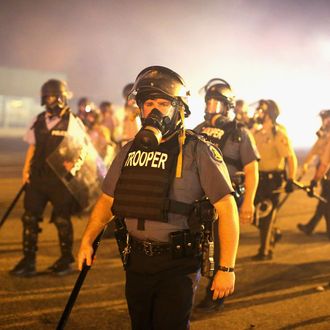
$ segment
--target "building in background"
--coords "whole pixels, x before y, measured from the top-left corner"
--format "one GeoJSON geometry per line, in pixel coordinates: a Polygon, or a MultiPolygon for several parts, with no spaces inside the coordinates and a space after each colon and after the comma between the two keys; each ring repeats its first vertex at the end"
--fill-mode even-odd
{"type": "Polygon", "coordinates": [[[40,104],[40,89],[43,83],[50,78],[67,80],[65,73],[30,70],[16,68],[0,67],[0,136],[22,136],[24,133],[27,127],[32,121],[35,116],[43,110],[40,104]]]}

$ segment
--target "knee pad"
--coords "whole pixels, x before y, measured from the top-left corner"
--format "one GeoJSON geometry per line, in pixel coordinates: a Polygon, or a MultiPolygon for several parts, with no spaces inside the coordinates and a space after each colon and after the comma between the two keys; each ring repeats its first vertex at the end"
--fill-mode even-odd
{"type": "Polygon", "coordinates": [[[53,210],[51,216],[50,222],[53,222],[55,225],[56,223],[61,224],[61,223],[63,224],[71,222],[71,218],[70,214],[62,213],[53,210]]]}
{"type": "Polygon", "coordinates": [[[23,224],[30,225],[37,224],[43,220],[42,217],[34,215],[33,214],[29,212],[25,212],[22,217],[21,219],[22,219],[23,224]]]}
{"type": "Polygon", "coordinates": [[[58,229],[59,230],[70,230],[71,226],[72,228],[71,220],[70,218],[66,218],[58,216],[56,216],[52,215],[51,222],[55,223],[54,224],[58,229]]]}
{"type": "Polygon", "coordinates": [[[22,217],[23,226],[33,231],[36,231],[41,232],[41,228],[39,227],[38,223],[42,221],[42,217],[34,215],[28,212],[25,212],[22,217]]]}

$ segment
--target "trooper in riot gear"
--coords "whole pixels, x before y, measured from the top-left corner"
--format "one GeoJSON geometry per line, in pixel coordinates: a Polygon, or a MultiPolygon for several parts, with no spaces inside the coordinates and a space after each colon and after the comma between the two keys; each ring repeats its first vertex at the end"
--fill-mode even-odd
{"type": "Polygon", "coordinates": [[[270,260],[273,256],[273,251],[275,244],[281,237],[279,229],[275,227],[276,217],[276,209],[279,202],[279,190],[285,181],[285,193],[291,193],[293,190],[293,180],[295,179],[297,168],[297,161],[295,153],[284,127],[277,123],[277,118],[280,112],[276,103],[272,100],[259,100],[255,115],[255,121],[259,124],[259,128],[254,132],[254,136],[261,158],[259,164],[259,183],[255,200],[256,209],[255,216],[255,223],[258,227],[260,232],[260,245],[258,253],[251,258],[257,261],[270,260]]]}
{"type": "Polygon", "coordinates": [[[319,181],[321,182],[321,196],[328,200],[328,203],[318,202],[317,207],[314,214],[307,224],[298,223],[297,227],[299,230],[307,235],[311,235],[319,222],[322,218],[324,216],[326,220],[327,237],[330,239],[330,172],[329,168],[330,162],[329,158],[330,144],[330,110],[322,110],[319,114],[322,121],[322,124],[320,128],[316,133],[318,138],[306,157],[303,164],[303,174],[305,174],[310,164],[316,161],[316,168],[314,176],[310,183],[311,192],[309,193],[312,195],[317,186],[319,181]]]}
{"type": "Polygon", "coordinates": [[[134,140],[126,144],[112,164],[103,184],[103,192],[93,211],[84,234],[78,256],[80,270],[85,260],[87,265],[91,265],[92,242],[113,214],[120,231],[125,227],[123,239],[117,238],[126,272],[126,296],[133,329],[188,329],[194,291],[201,265],[200,232],[201,224],[198,220],[193,228],[190,221],[192,216],[204,212],[196,212],[195,206],[204,196],[208,196],[207,205],[213,204],[221,218],[219,233],[221,245],[220,265],[212,283],[213,299],[221,298],[232,293],[234,288],[234,270],[235,258],[238,241],[238,215],[227,170],[218,149],[191,131],[185,130],[184,120],[190,112],[187,100],[189,93],[182,78],[172,70],[161,66],[153,66],[145,69],[139,74],[131,91],[131,95],[139,106],[143,126],[134,140]]]}
{"type": "MultiPolygon", "coordinates": [[[[232,184],[235,190],[235,196],[239,212],[241,223],[252,223],[254,211],[254,199],[258,183],[258,165],[259,155],[253,137],[245,126],[236,120],[230,117],[230,111],[235,107],[235,98],[230,85],[225,80],[216,78],[209,81],[204,88],[205,96],[205,120],[194,129],[197,133],[201,133],[210,141],[220,148],[222,152],[224,161],[227,166],[232,184]]],[[[219,309],[223,301],[213,301],[212,297],[209,293],[209,288],[212,284],[212,280],[206,288],[207,293],[204,299],[197,305],[197,309],[203,311],[210,311],[219,309]]],[[[219,243],[215,238],[215,251],[219,250],[219,243]]],[[[219,263],[216,257],[215,264],[219,263]]],[[[216,225],[213,232],[217,231],[216,225]]]]}
{"type": "Polygon", "coordinates": [[[53,210],[51,216],[51,220],[55,225],[57,229],[60,244],[61,256],[48,270],[57,275],[62,275],[71,271],[71,265],[75,259],[72,254],[73,240],[73,230],[70,218],[73,210],[78,209],[77,203],[72,195],[66,188],[50,167],[46,161],[49,155],[54,151],[61,141],[66,133],[69,124],[70,110],[67,103],[70,93],[65,82],[60,80],[52,79],[44,83],[41,89],[41,105],[45,106],[45,111],[38,115],[32,126],[27,132],[25,136],[25,141],[29,143],[29,147],[26,156],[23,172],[23,180],[26,184],[24,203],[24,213],[22,217],[23,227],[23,251],[24,257],[9,273],[18,276],[32,276],[36,274],[36,258],[38,235],[41,230],[38,223],[42,220],[43,213],[48,200],[53,206],[53,210]]]}

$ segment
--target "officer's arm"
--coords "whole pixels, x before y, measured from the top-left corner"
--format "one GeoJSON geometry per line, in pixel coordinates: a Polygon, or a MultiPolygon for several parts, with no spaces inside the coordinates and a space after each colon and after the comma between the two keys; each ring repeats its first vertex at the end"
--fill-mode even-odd
{"type": "MultiPolygon", "coordinates": [[[[231,268],[234,268],[237,253],[239,237],[239,220],[237,207],[233,195],[227,195],[214,204],[214,206],[219,216],[219,233],[218,231],[220,246],[220,266],[231,268]]],[[[230,294],[234,291],[235,277],[234,272],[229,272],[217,271],[216,275],[213,282],[211,290],[214,290],[213,299],[221,298],[230,294]]]]}
{"type": "Polygon", "coordinates": [[[91,259],[93,251],[92,245],[94,241],[98,235],[109,221],[112,216],[111,208],[113,203],[113,198],[103,193],[98,200],[95,205],[92,212],[83,236],[78,255],[78,268],[81,270],[85,261],[87,265],[92,265],[92,259],[91,259]]]}
{"type": "Polygon", "coordinates": [[[316,181],[320,181],[318,180],[322,179],[329,169],[330,161],[330,142],[328,142],[328,143],[324,149],[322,154],[320,157],[320,163],[316,170],[313,180],[316,181]]]}
{"type": "Polygon", "coordinates": [[[22,173],[22,177],[23,183],[24,183],[29,180],[30,171],[31,161],[33,157],[35,150],[35,146],[34,144],[30,144],[28,150],[27,150],[24,164],[22,173]]]}
{"type": "Polygon", "coordinates": [[[296,177],[297,169],[297,160],[296,156],[294,152],[292,152],[290,156],[287,157],[288,171],[288,179],[293,179],[293,181],[296,177]]]}
{"type": "Polygon", "coordinates": [[[258,163],[256,159],[244,166],[245,180],[245,191],[243,203],[240,209],[240,220],[244,223],[251,223],[253,219],[254,209],[254,200],[258,184],[259,178],[258,167],[258,163]]]}
{"type": "Polygon", "coordinates": [[[323,162],[321,162],[316,171],[314,175],[314,176],[313,180],[317,182],[318,181],[322,179],[325,175],[329,169],[329,164],[327,164],[323,162]]]}

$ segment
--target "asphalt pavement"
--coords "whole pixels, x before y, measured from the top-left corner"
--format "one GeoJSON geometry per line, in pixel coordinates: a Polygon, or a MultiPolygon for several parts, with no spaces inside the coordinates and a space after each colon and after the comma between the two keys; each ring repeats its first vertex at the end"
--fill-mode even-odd
{"type": "MultiPolygon", "coordinates": [[[[226,300],[224,309],[214,314],[192,314],[191,330],[231,329],[235,330],[258,329],[330,329],[330,289],[328,284],[330,280],[330,242],[326,236],[324,219],[318,227],[315,234],[309,237],[299,232],[296,228],[297,222],[306,222],[314,211],[316,200],[310,198],[302,191],[296,191],[290,196],[278,215],[278,224],[282,229],[283,237],[276,247],[273,261],[253,262],[250,257],[256,253],[258,248],[258,232],[255,227],[248,225],[241,226],[241,236],[236,271],[236,289],[234,294],[226,300]]],[[[79,272],[60,278],[49,274],[46,270],[59,256],[59,248],[54,225],[49,223],[49,208],[45,215],[39,239],[39,248],[37,262],[38,276],[31,278],[18,278],[10,276],[7,272],[21,259],[21,242],[22,230],[20,218],[23,211],[21,199],[0,231],[0,329],[55,329],[79,272]]],[[[113,239],[106,239],[101,242],[95,263],[88,275],[82,288],[65,329],[131,329],[124,293],[125,274],[122,268],[116,244],[113,239]]],[[[21,148],[5,150],[0,148],[1,153],[0,166],[0,215],[1,217],[21,186],[20,175],[23,158],[21,148]]],[[[86,217],[78,218],[74,217],[73,221],[75,232],[75,253],[78,250],[81,236],[87,221],[86,217]]],[[[201,299],[201,291],[197,291],[196,302],[201,299]]],[[[202,279],[200,285],[205,287],[205,279],[202,279]]]]}

